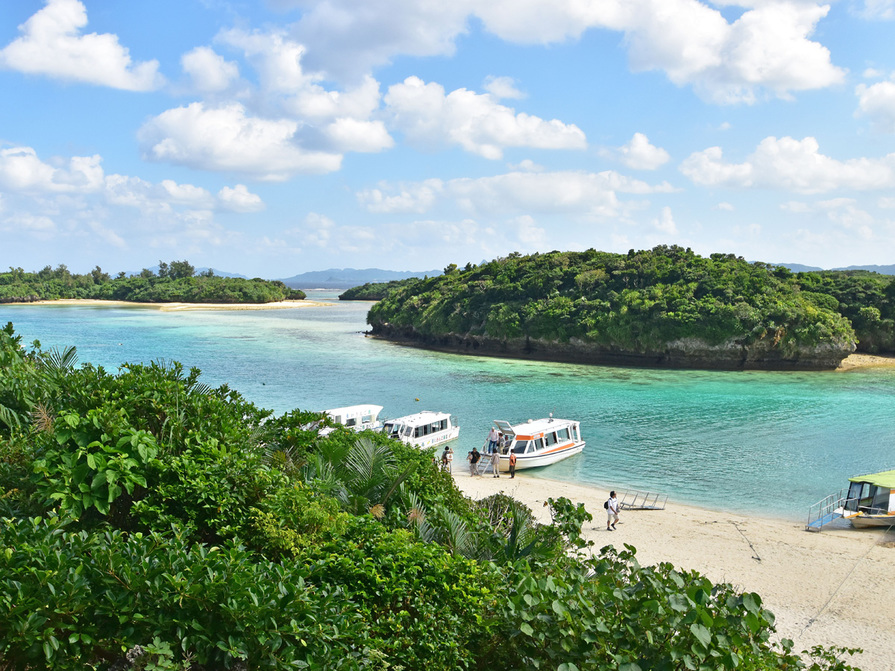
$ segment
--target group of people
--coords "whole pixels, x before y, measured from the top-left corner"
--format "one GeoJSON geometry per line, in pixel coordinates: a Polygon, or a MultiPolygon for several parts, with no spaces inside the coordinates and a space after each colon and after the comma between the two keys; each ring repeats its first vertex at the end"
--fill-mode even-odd
{"type": "MultiPolygon", "coordinates": [[[[469,462],[470,476],[480,475],[479,468],[479,463],[483,456],[490,460],[492,470],[494,478],[500,478],[500,451],[491,447],[489,438],[489,453],[484,455],[475,447],[468,453],[467,460],[469,462]]],[[[510,478],[514,478],[517,460],[516,454],[510,451],[509,456],[509,470],[510,478]]]]}

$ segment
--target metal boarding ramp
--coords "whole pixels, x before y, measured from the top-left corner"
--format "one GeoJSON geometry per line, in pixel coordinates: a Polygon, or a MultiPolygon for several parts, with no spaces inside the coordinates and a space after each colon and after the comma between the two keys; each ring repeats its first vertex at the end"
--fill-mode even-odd
{"type": "Polygon", "coordinates": [[[812,532],[820,532],[824,526],[842,517],[842,513],[838,511],[843,509],[846,503],[846,499],[844,495],[844,490],[840,490],[838,493],[832,494],[813,505],[809,508],[808,517],[805,529],[812,532]]]}
{"type": "Polygon", "coordinates": [[[620,493],[619,510],[664,510],[666,505],[668,496],[652,492],[645,492],[637,490],[633,490],[620,493]]]}

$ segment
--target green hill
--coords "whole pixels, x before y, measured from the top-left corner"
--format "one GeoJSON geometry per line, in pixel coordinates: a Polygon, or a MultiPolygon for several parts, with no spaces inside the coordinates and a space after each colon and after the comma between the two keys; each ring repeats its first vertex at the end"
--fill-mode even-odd
{"type": "Polygon", "coordinates": [[[884,352],[892,343],[895,279],[885,276],[830,271],[795,275],[787,269],[723,254],[702,257],[687,249],[663,246],[650,250],[617,254],[594,251],[509,256],[462,270],[452,266],[441,275],[390,291],[367,315],[373,335],[449,351],[589,363],[734,369],[832,369],[860,344],[884,352]]]}

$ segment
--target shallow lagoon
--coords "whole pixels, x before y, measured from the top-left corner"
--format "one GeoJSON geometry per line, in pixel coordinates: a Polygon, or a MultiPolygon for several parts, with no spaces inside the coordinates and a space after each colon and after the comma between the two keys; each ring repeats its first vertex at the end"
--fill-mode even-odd
{"type": "MultiPolygon", "coordinates": [[[[44,347],[78,346],[79,358],[114,369],[122,363],[166,359],[201,368],[207,385],[228,384],[259,405],[281,412],[294,408],[321,409],[359,403],[383,404],[383,415],[393,417],[426,409],[452,411],[462,427],[456,450],[461,457],[474,445],[481,446],[492,419],[520,421],[552,414],[580,420],[587,447],[581,455],[529,475],[615,488],[660,491],[674,500],[708,507],[802,520],[810,504],[844,486],[849,476],[895,467],[895,369],[866,369],[842,373],[674,371],[597,367],[453,355],[410,348],[363,336],[367,303],[336,303],[329,306],[289,310],[163,312],[148,308],[27,306],[0,306],[0,323],[11,321],[27,343],[38,338],[44,347]]],[[[334,299],[335,293],[309,293],[311,300],[334,299]]]]}

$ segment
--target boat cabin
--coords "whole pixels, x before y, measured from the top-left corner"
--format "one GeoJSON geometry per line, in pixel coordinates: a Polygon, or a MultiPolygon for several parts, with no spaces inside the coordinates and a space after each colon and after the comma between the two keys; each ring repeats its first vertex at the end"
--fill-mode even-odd
{"type": "Polygon", "coordinates": [[[368,405],[357,405],[327,410],[325,412],[333,421],[346,427],[356,431],[371,430],[378,430],[383,426],[377,417],[383,408],[382,406],[366,404],[368,405]]]}
{"type": "Polygon", "coordinates": [[[391,437],[413,446],[422,448],[434,446],[458,438],[459,428],[454,418],[448,413],[428,411],[423,411],[415,414],[384,421],[383,431],[391,437]]]}
{"type": "Polygon", "coordinates": [[[847,497],[843,506],[843,516],[849,519],[856,526],[884,526],[895,525],[895,469],[883,472],[853,477],[849,479],[850,483],[847,497]]]}

